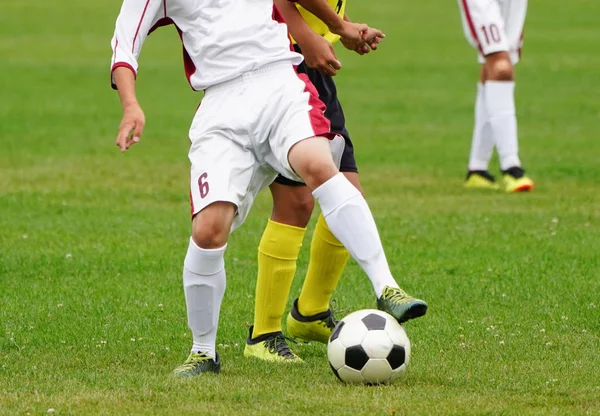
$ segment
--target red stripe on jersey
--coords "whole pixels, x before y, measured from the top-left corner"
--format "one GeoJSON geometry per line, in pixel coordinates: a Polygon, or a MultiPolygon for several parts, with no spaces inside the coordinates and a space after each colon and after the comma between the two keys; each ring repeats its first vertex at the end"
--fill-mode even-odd
{"type": "Polygon", "coordinates": [[[117,85],[113,82],[113,78],[112,75],[115,69],[121,67],[125,67],[132,71],[135,80],[137,78],[137,74],[133,67],[129,64],[125,62],[115,62],[112,67],[110,72],[111,78],[111,87],[115,90],[117,90],[117,85]]]}
{"type": "Polygon", "coordinates": [[[115,38],[115,46],[113,54],[113,62],[116,62],[116,56],[118,45],[119,41],[118,43],[118,38],[115,38]]]}
{"type": "Polygon", "coordinates": [[[182,43],[183,55],[183,59],[185,72],[188,82],[194,91],[196,91],[191,83],[191,77],[196,73],[197,69],[194,63],[186,49],[184,44],[181,30],[170,17],[166,17],[160,19],[153,25],[148,34],[150,34],[157,29],[161,27],[166,26],[173,24],[178,32],[180,39],[182,43]]]}
{"type": "Polygon", "coordinates": [[[112,67],[111,70],[111,74],[113,73],[116,68],[123,67],[125,67],[132,71],[135,80],[137,78],[137,74],[135,70],[129,63],[123,62],[115,62],[112,67]]]}
{"type": "Polygon", "coordinates": [[[467,21],[469,27],[472,35],[476,42],[477,42],[477,46],[482,55],[483,55],[483,51],[472,19],[471,14],[468,7],[467,0],[461,0],[461,2],[463,6],[463,8],[467,21]]]}
{"type": "MultiPolygon", "coordinates": [[[[272,19],[278,23],[281,24],[286,24],[285,20],[283,16],[275,4],[273,6],[272,19]]],[[[287,34],[287,35],[289,42],[289,46],[291,51],[295,51],[294,50],[291,34],[289,32],[289,28],[287,34]]]]}
{"type": "Polygon", "coordinates": [[[135,47],[135,43],[141,27],[141,25],[145,16],[150,0],[147,0],[141,17],[135,34],[133,39],[132,46],[132,54],[133,52],[135,47]]]}
{"type": "Polygon", "coordinates": [[[326,105],[318,98],[319,96],[318,92],[314,86],[310,81],[307,75],[303,73],[300,74],[297,74],[298,78],[305,83],[305,87],[304,92],[309,93],[309,118],[315,136],[320,136],[325,137],[331,140],[337,135],[331,132],[330,127],[330,121],[325,116],[326,105]]]}

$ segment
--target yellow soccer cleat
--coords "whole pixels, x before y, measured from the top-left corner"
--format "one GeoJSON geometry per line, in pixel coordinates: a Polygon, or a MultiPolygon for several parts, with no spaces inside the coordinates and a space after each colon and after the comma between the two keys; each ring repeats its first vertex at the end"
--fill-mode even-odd
{"type": "Polygon", "coordinates": [[[525,175],[525,171],[520,167],[512,167],[503,172],[503,182],[505,191],[509,193],[518,192],[524,192],[533,190],[534,186],[533,180],[529,177],[525,175]]]}
{"type": "Polygon", "coordinates": [[[495,178],[487,171],[468,171],[466,179],[464,185],[465,188],[478,189],[486,189],[495,190],[499,189],[499,185],[495,182],[495,178]]]}
{"type": "Polygon", "coordinates": [[[285,363],[300,363],[304,361],[291,351],[287,343],[288,338],[280,332],[276,332],[262,335],[252,339],[253,326],[249,328],[250,333],[244,350],[244,357],[248,358],[252,357],[266,361],[285,363]]]}
{"type": "Polygon", "coordinates": [[[287,327],[287,333],[293,338],[306,342],[314,341],[327,344],[330,337],[338,321],[334,317],[332,310],[330,309],[324,312],[311,316],[305,316],[301,315],[298,309],[298,299],[296,299],[288,316],[286,321],[287,327]]]}
{"type": "Polygon", "coordinates": [[[186,377],[197,376],[203,373],[220,373],[221,361],[218,353],[217,352],[214,359],[203,352],[192,352],[184,363],[178,367],[173,372],[174,377],[186,377]]]}
{"type": "Polygon", "coordinates": [[[399,288],[385,286],[382,293],[381,297],[377,299],[377,308],[381,311],[385,312],[391,315],[401,324],[409,320],[421,317],[426,314],[428,307],[427,303],[423,300],[417,299],[407,294],[406,292],[399,288]]]}

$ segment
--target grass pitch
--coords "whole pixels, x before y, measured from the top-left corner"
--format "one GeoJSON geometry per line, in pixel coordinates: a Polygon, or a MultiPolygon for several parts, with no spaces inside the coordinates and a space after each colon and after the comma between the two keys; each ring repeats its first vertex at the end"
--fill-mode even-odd
{"type": "MultiPolygon", "coordinates": [[[[113,144],[120,116],[117,94],[109,89],[109,43],[120,1],[33,1],[4,3],[0,17],[0,364],[0,414],[116,414],[327,414],[335,415],[442,414],[600,414],[600,176],[598,126],[600,56],[597,52],[599,3],[587,0],[531,0],[527,24],[525,51],[518,72],[517,97],[522,159],[538,185],[533,193],[525,195],[465,191],[461,187],[469,149],[477,69],[475,55],[463,38],[456,3],[434,1],[365,3],[349,2],[349,15],[383,29],[388,36],[380,50],[363,58],[338,50],[344,67],[337,79],[367,196],[379,224],[391,266],[404,288],[430,302],[428,316],[405,325],[414,349],[408,376],[391,387],[342,386],[330,372],[322,345],[295,346],[306,364],[284,367],[246,360],[241,356],[248,323],[252,322],[256,247],[270,211],[269,193],[262,194],[245,226],[233,235],[227,254],[228,288],[222,309],[219,340],[224,366],[222,375],[182,381],[170,379],[170,371],[186,357],[191,342],[186,322],[180,272],[189,233],[187,130],[200,96],[191,92],[183,74],[178,37],[173,29],[162,29],[147,40],[142,56],[137,89],[148,120],[142,143],[123,156],[113,144]]],[[[351,262],[335,296],[341,306],[356,309],[375,306],[370,283],[351,262]]],[[[308,259],[305,246],[292,294],[297,296],[308,259]]]]}

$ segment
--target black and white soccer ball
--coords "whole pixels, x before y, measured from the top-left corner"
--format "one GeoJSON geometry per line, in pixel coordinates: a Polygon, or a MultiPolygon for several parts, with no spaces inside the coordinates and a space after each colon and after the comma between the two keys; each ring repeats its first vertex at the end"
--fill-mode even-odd
{"type": "Polygon", "coordinates": [[[334,373],[342,382],[372,384],[391,383],[403,374],[406,370],[409,362],[411,349],[410,342],[403,327],[390,314],[377,310],[359,310],[344,317],[336,326],[328,342],[328,359],[334,373]]]}

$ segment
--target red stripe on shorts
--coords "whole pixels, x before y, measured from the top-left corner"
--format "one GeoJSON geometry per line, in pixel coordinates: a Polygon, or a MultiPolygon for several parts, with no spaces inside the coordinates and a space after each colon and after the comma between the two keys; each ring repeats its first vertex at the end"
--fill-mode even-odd
{"type": "Polygon", "coordinates": [[[521,58],[522,54],[522,50],[524,38],[524,30],[522,30],[520,37],[519,44],[518,53],[519,61],[521,58]]]}
{"type": "Polygon", "coordinates": [[[309,107],[310,105],[309,116],[310,122],[315,136],[320,136],[325,137],[331,140],[337,135],[331,132],[330,127],[330,121],[325,116],[326,105],[318,98],[319,96],[317,90],[311,82],[306,74],[301,73],[296,75],[305,83],[305,92],[309,93],[309,107]]]}
{"type": "Polygon", "coordinates": [[[191,214],[192,218],[194,215],[195,208],[194,205],[192,191],[190,189],[189,196],[190,202],[191,214]]]}
{"type": "Polygon", "coordinates": [[[484,54],[474,25],[471,14],[468,7],[467,0],[461,0],[462,6],[463,4],[463,9],[466,17],[469,28],[473,37],[477,43],[478,49],[483,56],[484,54]]]}

